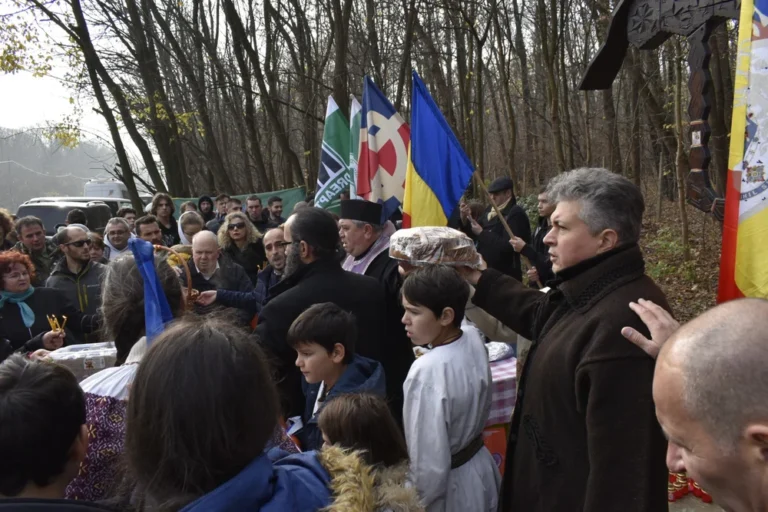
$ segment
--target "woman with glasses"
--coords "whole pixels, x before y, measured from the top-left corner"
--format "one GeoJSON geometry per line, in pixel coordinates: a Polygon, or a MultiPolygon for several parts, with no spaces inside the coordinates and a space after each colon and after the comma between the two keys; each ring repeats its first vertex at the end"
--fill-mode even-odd
{"type": "Polygon", "coordinates": [[[218,233],[218,241],[223,253],[244,268],[255,287],[257,283],[257,277],[259,270],[265,266],[266,257],[261,234],[250,221],[245,213],[239,212],[228,214],[218,233]]]}
{"type": "Polygon", "coordinates": [[[27,352],[31,352],[42,348],[54,350],[97,329],[98,324],[96,315],[84,315],[58,290],[51,288],[35,288],[31,284],[35,274],[34,267],[29,256],[12,251],[0,252],[0,332],[3,338],[8,340],[13,350],[27,352]],[[54,317],[60,329],[54,329],[49,321],[49,317],[54,317]]]}

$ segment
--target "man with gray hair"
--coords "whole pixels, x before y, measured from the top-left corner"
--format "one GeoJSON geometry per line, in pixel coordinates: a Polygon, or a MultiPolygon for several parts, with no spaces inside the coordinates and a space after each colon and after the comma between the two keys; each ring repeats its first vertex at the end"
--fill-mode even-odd
{"type": "MultiPolygon", "coordinates": [[[[216,234],[210,231],[202,231],[194,235],[192,242],[192,259],[189,263],[191,278],[191,287],[201,292],[217,290],[228,290],[246,293],[253,291],[253,285],[244,268],[222,254],[216,234]]],[[[241,310],[232,310],[231,312],[243,326],[248,325],[254,314],[241,310]]],[[[208,314],[224,308],[220,306],[197,303],[194,310],[198,314],[208,314]]],[[[180,277],[183,287],[189,286],[186,273],[182,272],[180,277]]]]}
{"type": "Polygon", "coordinates": [[[116,217],[109,220],[104,231],[104,243],[108,249],[107,258],[110,261],[114,260],[123,255],[130,254],[130,250],[128,242],[132,236],[129,222],[125,218],[116,217]]]}
{"type": "Polygon", "coordinates": [[[626,305],[643,297],[669,308],[662,292],[644,272],[644,260],[638,246],[644,203],[640,190],[626,178],[603,169],[578,169],[555,177],[548,187],[547,196],[557,205],[551,217],[552,228],[543,240],[548,246],[556,278],[547,294],[526,287],[514,279],[495,270],[463,270],[468,281],[477,286],[472,302],[533,343],[523,368],[510,432],[500,511],[553,512],[592,511],[653,512],[667,509],[667,470],[665,464],[665,441],[656,419],[651,392],[654,367],[643,351],[622,337],[620,328],[627,326],[647,334],[645,327],[626,305]]]}

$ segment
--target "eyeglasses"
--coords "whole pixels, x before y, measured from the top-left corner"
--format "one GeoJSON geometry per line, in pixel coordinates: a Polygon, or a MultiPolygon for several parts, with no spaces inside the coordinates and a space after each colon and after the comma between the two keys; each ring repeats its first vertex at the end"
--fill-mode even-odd
{"type": "MultiPolygon", "coordinates": [[[[276,242],[275,245],[279,248],[283,248],[283,249],[288,246],[293,244],[295,242],[283,241],[281,242],[276,242]]],[[[301,242],[297,242],[295,243],[299,243],[301,242]]]]}
{"type": "Polygon", "coordinates": [[[228,230],[231,231],[235,229],[239,229],[240,230],[245,229],[246,226],[245,223],[237,223],[235,224],[229,224],[228,226],[228,230]]]}
{"type": "Polygon", "coordinates": [[[64,244],[64,245],[69,246],[73,246],[77,248],[81,248],[86,245],[90,246],[92,242],[92,241],[88,239],[83,239],[85,240],[80,240],[64,244]]]}

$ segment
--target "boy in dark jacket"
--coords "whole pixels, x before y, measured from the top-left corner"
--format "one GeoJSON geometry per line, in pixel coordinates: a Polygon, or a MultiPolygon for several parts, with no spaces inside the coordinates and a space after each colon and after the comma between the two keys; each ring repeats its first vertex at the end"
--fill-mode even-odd
{"type": "Polygon", "coordinates": [[[355,341],[357,337],[356,321],[353,315],[331,302],[313,305],[296,318],[288,332],[288,342],[297,352],[296,365],[304,376],[303,388],[306,399],[305,410],[301,418],[303,426],[297,433],[303,450],[315,450],[323,446],[323,438],[317,424],[318,416],[324,405],[341,394],[365,392],[385,397],[386,393],[384,372],[380,363],[355,354],[355,341]]]}

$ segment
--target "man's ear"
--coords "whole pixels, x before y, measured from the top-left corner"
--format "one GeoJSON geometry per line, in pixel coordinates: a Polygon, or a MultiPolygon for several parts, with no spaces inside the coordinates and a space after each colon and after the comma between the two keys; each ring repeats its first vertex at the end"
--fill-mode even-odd
{"type": "Polygon", "coordinates": [[[616,231],[612,229],[605,229],[600,233],[599,238],[598,254],[606,252],[611,250],[618,246],[619,239],[618,235],[616,231]]]}
{"type": "Polygon", "coordinates": [[[304,241],[303,240],[299,242],[300,255],[302,259],[309,259],[311,256],[311,249],[309,245],[304,241]]]}
{"type": "Polygon", "coordinates": [[[447,307],[443,309],[443,310],[438,320],[441,326],[446,327],[453,324],[455,317],[455,313],[453,308],[447,307]]]}
{"type": "Polygon", "coordinates": [[[340,343],[336,343],[331,354],[331,358],[334,363],[339,364],[343,362],[346,355],[346,350],[344,346],[340,343]]]}
{"type": "Polygon", "coordinates": [[[746,441],[750,454],[755,454],[756,458],[765,464],[768,463],[768,424],[762,423],[754,423],[747,426],[744,431],[743,436],[746,441]]]}

